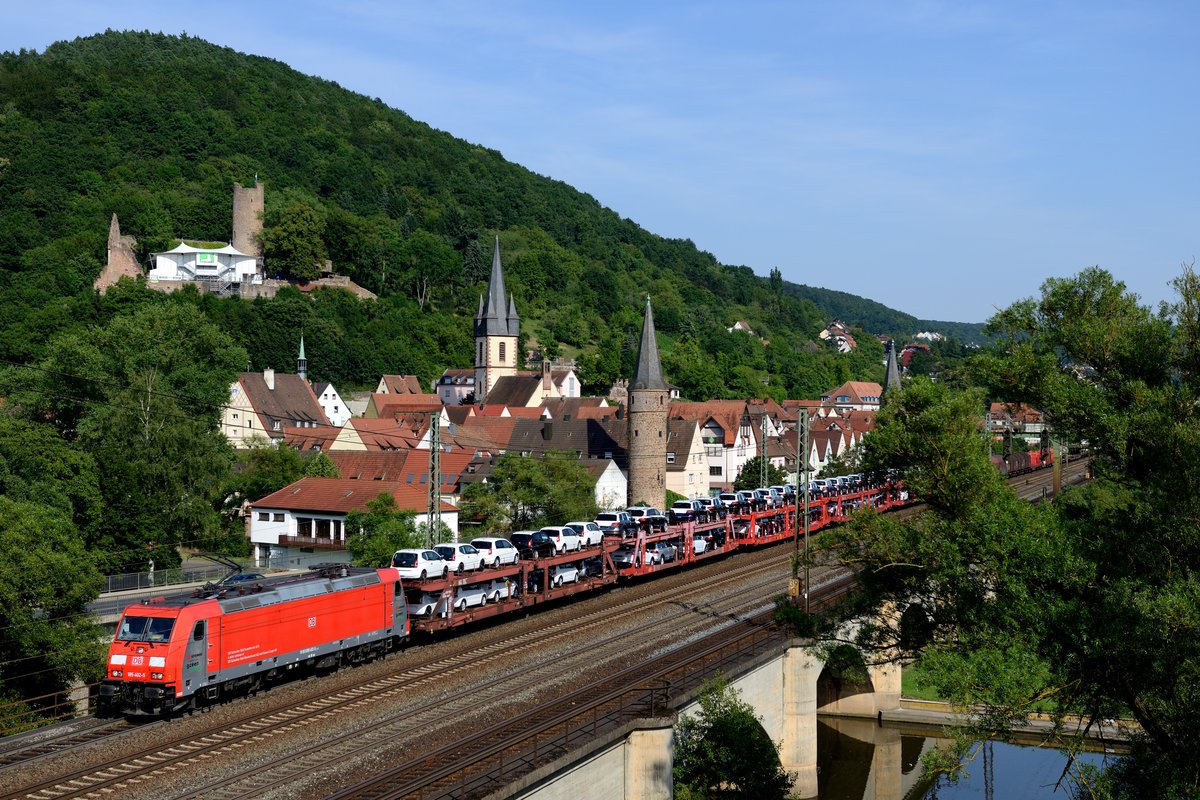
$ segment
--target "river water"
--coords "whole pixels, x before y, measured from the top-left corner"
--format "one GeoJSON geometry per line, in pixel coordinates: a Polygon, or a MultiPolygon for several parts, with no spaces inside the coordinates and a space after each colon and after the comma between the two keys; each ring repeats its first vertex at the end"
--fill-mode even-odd
{"type": "MultiPolygon", "coordinates": [[[[820,800],[1028,800],[1039,798],[1069,800],[1073,795],[1073,783],[1063,775],[1067,759],[1063,752],[1053,749],[993,742],[984,744],[956,784],[943,777],[934,782],[923,776],[922,754],[934,748],[947,746],[947,741],[903,725],[877,725],[872,722],[822,716],[818,721],[818,787],[820,800]]],[[[1083,753],[1076,760],[1103,767],[1106,755],[1100,753],[1083,753]]]]}

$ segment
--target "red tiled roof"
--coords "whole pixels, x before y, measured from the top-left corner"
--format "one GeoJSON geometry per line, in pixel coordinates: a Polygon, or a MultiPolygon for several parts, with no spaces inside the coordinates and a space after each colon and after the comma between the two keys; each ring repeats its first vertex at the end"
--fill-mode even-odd
{"type": "Polygon", "coordinates": [[[476,416],[467,418],[461,425],[455,425],[452,439],[456,445],[467,450],[497,453],[508,448],[508,443],[516,420],[511,417],[476,416]]]}
{"type": "MultiPolygon", "coordinates": [[[[338,478],[307,477],[250,504],[255,508],[277,508],[298,511],[341,513],[366,509],[367,504],[381,493],[391,494],[395,498],[398,509],[420,512],[426,511],[428,506],[428,486],[388,481],[367,481],[338,478]]],[[[441,511],[458,511],[454,505],[441,501],[441,511]]]]}
{"type": "Polygon", "coordinates": [[[879,383],[858,381],[849,381],[821,396],[822,401],[832,404],[836,404],[836,398],[840,396],[847,396],[850,404],[878,403],[882,392],[882,387],[879,383]],[[872,401],[863,398],[874,398],[872,401]]]}
{"type": "Polygon", "coordinates": [[[710,400],[702,402],[671,402],[669,416],[684,419],[693,419],[699,421],[703,427],[710,419],[717,423],[724,432],[724,446],[728,447],[736,444],[743,417],[747,410],[747,402],[743,400],[710,400]]]}
{"type": "Polygon", "coordinates": [[[295,374],[273,373],[273,389],[269,388],[264,373],[246,372],[240,375],[239,382],[267,434],[279,436],[284,426],[296,426],[296,422],[312,422],[326,427],[330,424],[307,381],[295,374]],[[281,422],[280,430],[276,431],[273,424],[277,421],[281,422]]]}
{"type": "Polygon", "coordinates": [[[302,427],[288,426],[283,428],[283,443],[288,446],[301,451],[316,450],[328,450],[330,444],[335,440],[342,429],[331,425],[320,425],[315,427],[302,427]]]}
{"type": "Polygon", "coordinates": [[[421,436],[421,431],[413,431],[410,427],[402,425],[395,419],[383,418],[351,418],[347,423],[358,435],[368,450],[384,450],[411,449],[419,443],[421,436]]]}
{"type": "Polygon", "coordinates": [[[381,376],[381,381],[384,385],[388,394],[397,395],[415,394],[418,395],[422,394],[423,390],[419,380],[415,375],[390,375],[386,374],[381,376]]]}

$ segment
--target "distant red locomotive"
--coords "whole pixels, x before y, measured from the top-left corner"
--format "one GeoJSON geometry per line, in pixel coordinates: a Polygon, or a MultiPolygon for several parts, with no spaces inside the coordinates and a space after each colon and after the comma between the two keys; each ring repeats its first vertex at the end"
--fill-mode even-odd
{"type": "Polygon", "coordinates": [[[309,575],[205,593],[200,597],[176,598],[133,605],[124,610],[109,652],[106,675],[98,691],[126,715],[169,713],[216,701],[224,695],[248,692],[301,666],[319,669],[368,660],[394,649],[410,632],[402,585],[394,568],[370,569],[339,566],[309,575]]]}

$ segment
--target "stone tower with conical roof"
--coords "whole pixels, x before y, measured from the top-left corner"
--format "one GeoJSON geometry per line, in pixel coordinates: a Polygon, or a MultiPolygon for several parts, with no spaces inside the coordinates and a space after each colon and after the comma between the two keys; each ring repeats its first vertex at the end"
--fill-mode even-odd
{"type": "Polygon", "coordinates": [[[506,294],[498,237],[494,245],[491,274],[487,291],[481,298],[474,324],[475,336],[475,388],[476,402],[484,402],[489,391],[500,377],[517,374],[519,321],[512,295],[506,294]]]}
{"type": "Polygon", "coordinates": [[[892,393],[899,390],[901,385],[894,340],[889,340],[887,348],[887,364],[885,381],[881,395],[881,404],[892,393]]]}
{"type": "Polygon", "coordinates": [[[663,509],[665,502],[667,423],[670,400],[669,386],[664,379],[658,352],[651,304],[648,296],[635,374],[628,388],[628,505],[644,504],[663,509]]]}

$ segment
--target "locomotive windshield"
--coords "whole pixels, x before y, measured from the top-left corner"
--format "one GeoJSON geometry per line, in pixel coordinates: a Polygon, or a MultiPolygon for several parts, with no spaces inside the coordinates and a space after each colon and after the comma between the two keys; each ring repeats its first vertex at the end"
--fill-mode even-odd
{"type": "Polygon", "coordinates": [[[173,618],[134,616],[125,616],[115,638],[124,641],[166,642],[170,637],[175,620],[173,618]]]}

